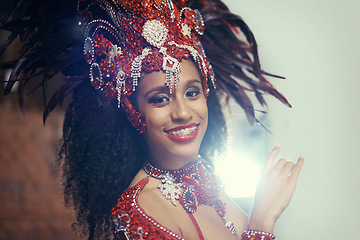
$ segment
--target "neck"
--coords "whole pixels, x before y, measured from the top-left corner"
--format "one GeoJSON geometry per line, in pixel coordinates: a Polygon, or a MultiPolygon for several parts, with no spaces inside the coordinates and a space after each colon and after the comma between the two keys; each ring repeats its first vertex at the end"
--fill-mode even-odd
{"type": "Polygon", "coordinates": [[[199,159],[199,155],[189,156],[169,156],[166,154],[150,153],[149,156],[150,156],[148,160],[152,165],[158,168],[165,170],[176,170],[180,169],[193,162],[199,159]]]}

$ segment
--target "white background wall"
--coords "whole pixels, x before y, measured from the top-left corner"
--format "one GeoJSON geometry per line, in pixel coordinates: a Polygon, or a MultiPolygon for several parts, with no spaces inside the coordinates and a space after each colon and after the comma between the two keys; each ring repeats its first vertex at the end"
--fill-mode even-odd
{"type": "Polygon", "coordinates": [[[283,147],[281,156],[294,160],[300,155],[305,155],[305,164],[292,202],[277,224],[275,232],[279,240],[330,239],[360,239],[360,94],[360,0],[355,0],[231,0],[224,0],[232,11],[242,16],[253,31],[258,41],[260,57],[264,69],[270,72],[286,76],[287,80],[273,80],[273,82],[292,104],[293,108],[289,109],[269,97],[269,126],[275,134],[269,138],[273,145],[280,143],[283,147]]]}

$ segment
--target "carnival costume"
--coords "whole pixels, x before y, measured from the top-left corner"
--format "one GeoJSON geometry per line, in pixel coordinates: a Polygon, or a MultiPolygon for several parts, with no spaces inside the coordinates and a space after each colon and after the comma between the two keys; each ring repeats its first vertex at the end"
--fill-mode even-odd
{"type": "MultiPolygon", "coordinates": [[[[165,74],[165,82],[170,94],[177,90],[177,84],[181,70],[180,63],[183,59],[191,59],[199,69],[205,96],[215,88],[225,92],[228,97],[232,97],[243,108],[250,123],[257,121],[253,106],[246,92],[253,92],[261,105],[267,105],[262,94],[271,94],[290,107],[288,101],[265,79],[264,75],[274,76],[263,71],[260,66],[255,39],[249,28],[240,17],[230,13],[228,9],[221,1],[201,0],[181,0],[177,1],[165,0],[81,0],[75,1],[69,0],[58,3],[42,0],[27,1],[19,0],[16,6],[1,22],[1,28],[12,32],[0,50],[0,55],[18,35],[24,44],[15,60],[0,65],[0,69],[13,68],[4,93],[9,93],[15,83],[19,82],[18,90],[20,107],[23,107],[23,91],[30,79],[43,74],[43,78],[36,88],[43,88],[45,108],[44,121],[52,110],[86,81],[90,81],[93,87],[98,90],[99,105],[105,105],[115,101],[118,107],[124,110],[132,123],[142,134],[146,129],[146,123],[143,116],[130,101],[143,74],[162,70],[165,74]],[[46,98],[46,83],[59,72],[66,76],[65,82],[52,96],[48,102],[46,98]],[[77,50],[81,44],[82,54],[77,50]]],[[[218,198],[219,184],[212,171],[202,159],[179,171],[167,171],[155,168],[148,163],[143,167],[148,175],[162,180],[163,184],[158,187],[161,193],[175,205],[178,198],[181,206],[188,212],[196,227],[196,222],[192,215],[200,204],[214,206],[226,225],[233,234],[237,234],[232,223],[225,220],[225,206],[218,198]]],[[[124,192],[112,212],[117,234],[123,234],[129,239],[159,239],[159,234],[166,239],[181,239],[181,237],[160,225],[143,211],[137,201],[137,196],[149,179],[145,179],[124,192]]],[[[255,231],[247,231],[242,234],[242,239],[273,239],[273,235],[255,231]]],[[[201,239],[201,230],[197,228],[201,239]]]]}

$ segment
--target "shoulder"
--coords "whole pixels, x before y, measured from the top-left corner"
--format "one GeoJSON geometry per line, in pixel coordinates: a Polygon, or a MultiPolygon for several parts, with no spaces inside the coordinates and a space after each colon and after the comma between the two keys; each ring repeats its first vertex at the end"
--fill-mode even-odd
{"type": "Polygon", "coordinates": [[[139,184],[140,181],[147,177],[147,175],[143,169],[141,169],[135,176],[131,182],[129,186],[129,188],[131,188],[139,184]]]}

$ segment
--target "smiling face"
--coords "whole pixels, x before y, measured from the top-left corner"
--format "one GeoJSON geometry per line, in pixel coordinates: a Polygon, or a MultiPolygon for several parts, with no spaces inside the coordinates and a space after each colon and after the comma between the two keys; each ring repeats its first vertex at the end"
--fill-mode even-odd
{"type": "Polygon", "coordinates": [[[166,169],[177,169],[182,167],[188,163],[197,159],[199,149],[208,124],[208,114],[205,96],[203,91],[201,79],[197,69],[191,60],[183,60],[181,63],[181,71],[178,84],[178,89],[170,95],[168,87],[164,84],[165,72],[153,72],[145,75],[138,85],[137,92],[137,101],[138,109],[145,117],[146,125],[145,138],[148,145],[150,161],[157,166],[166,169]]]}

